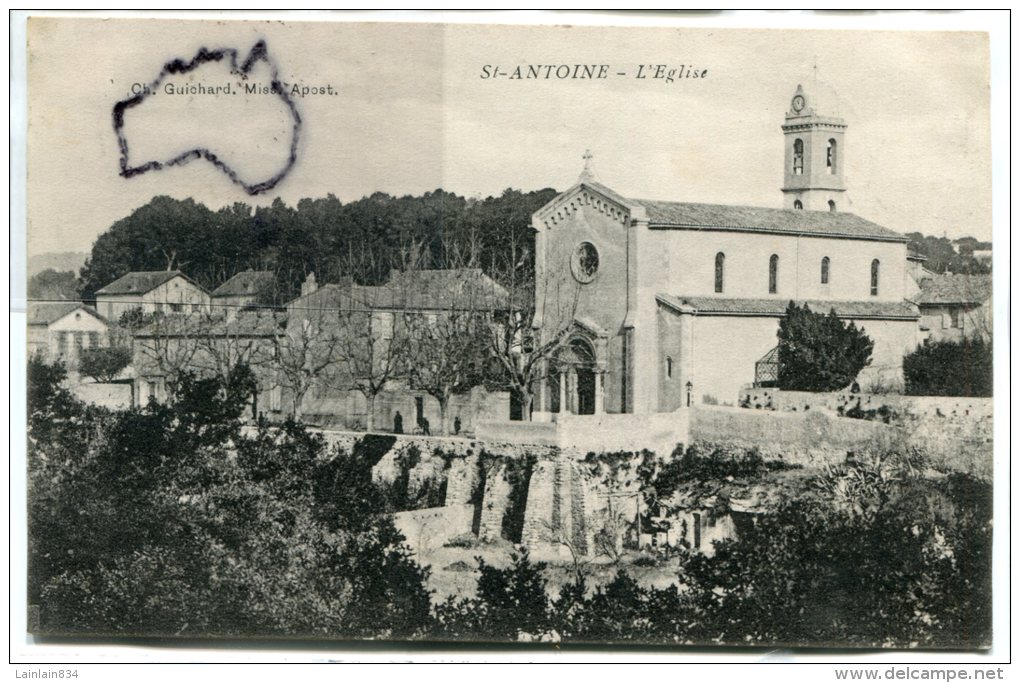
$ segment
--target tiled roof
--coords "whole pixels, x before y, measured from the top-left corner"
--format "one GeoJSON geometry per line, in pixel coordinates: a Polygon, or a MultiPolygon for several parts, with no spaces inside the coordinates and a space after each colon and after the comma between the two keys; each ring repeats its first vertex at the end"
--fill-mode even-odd
{"type": "Polygon", "coordinates": [[[850,213],[826,211],[795,210],[755,207],[631,199],[627,200],[642,207],[647,211],[650,227],[728,230],[788,234],[804,234],[824,236],[906,242],[907,237],[850,213]]]}
{"type": "Polygon", "coordinates": [[[104,318],[93,309],[80,302],[29,302],[27,306],[27,325],[50,325],[73,311],[80,309],[99,320],[105,322],[104,318]]]}
{"type": "Polygon", "coordinates": [[[212,297],[229,296],[258,295],[264,293],[274,285],[275,281],[272,273],[268,271],[260,271],[246,270],[235,275],[222,284],[212,292],[212,297]]]}
{"type": "Polygon", "coordinates": [[[916,303],[920,305],[961,304],[982,304],[992,296],[992,277],[987,275],[939,274],[921,279],[919,284],[921,292],[916,296],[916,303]]]}
{"type": "Polygon", "coordinates": [[[187,278],[181,271],[143,271],[131,272],[100,289],[95,293],[99,295],[123,295],[144,294],[175,277],[180,276],[187,278]]]}
{"type": "MultiPolygon", "coordinates": [[[[678,296],[659,294],[656,299],[673,308],[690,307],[699,314],[783,316],[791,300],[782,298],[768,299],[738,298],[721,298],[701,296],[678,296]]],[[[915,306],[907,301],[837,301],[815,300],[794,300],[797,305],[807,305],[812,311],[825,314],[834,309],[839,317],[861,319],[917,319],[919,314],[915,306]]]]}
{"type": "Polygon", "coordinates": [[[486,309],[505,306],[509,298],[508,291],[477,268],[449,269],[398,271],[391,271],[389,280],[383,288],[390,291],[377,304],[402,308],[439,309],[486,309]]]}
{"type": "Polygon", "coordinates": [[[506,290],[478,269],[451,269],[442,270],[392,271],[388,283],[380,286],[366,286],[353,284],[349,282],[324,285],[312,293],[291,302],[290,306],[296,308],[322,307],[331,308],[354,308],[429,310],[486,310],[506,306],[509,296],[506,290]]]}
{"type": "Polygon", "coordinates": [[[239,313],[228,321],[222,316],[210,316],[203,314],[169,314],[150,323],[135,332],[134,336],[144,338],[168,336],[173,337],[265,337],[274,335],[281,330],[287,319],[285,314],[272,311],[252,311],[239,313]]]}

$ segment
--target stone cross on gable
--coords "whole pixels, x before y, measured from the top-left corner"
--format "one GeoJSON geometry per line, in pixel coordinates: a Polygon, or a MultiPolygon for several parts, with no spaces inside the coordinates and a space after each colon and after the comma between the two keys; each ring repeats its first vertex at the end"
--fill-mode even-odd
{"type": "Polygon", "coordinates": [[[597,177],[592,166],[593,155],[589,149],[586,149],[582,157],[584,161],[584,167],[581,174],[580,174],[578,182],[592,181],[596,181],[597,177]]]}

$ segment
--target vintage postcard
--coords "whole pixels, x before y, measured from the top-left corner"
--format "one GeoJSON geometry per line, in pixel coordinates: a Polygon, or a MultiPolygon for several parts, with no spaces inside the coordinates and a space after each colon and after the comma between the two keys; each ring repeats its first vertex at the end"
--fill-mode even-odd
{"type": "Polygon", "coordinates": [[[993,254],[989,39],[987,33],[299,21],[29,18],[27,24],[27,132],[28,630],[36,637],[280,638],[301,640],[562,644],[987,650],[992,644],[992,584],[993,268],[1008,267],[1008,253],[993,254]]]}

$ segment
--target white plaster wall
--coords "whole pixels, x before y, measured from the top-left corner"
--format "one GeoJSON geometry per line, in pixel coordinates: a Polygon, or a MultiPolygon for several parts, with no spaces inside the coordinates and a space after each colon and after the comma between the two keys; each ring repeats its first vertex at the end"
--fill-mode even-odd
{"type": "Polygon", "coordinates": [[[77,366],[77,357],[73,335],[77,333],[82,335],[82,349],[91,348],[89,333],[95,333],[99,334],[97,346],[104,346],[108,344],[107,325],[93,316],[81,310],[76,310],[61,318],[49,326],[48,339],[48,351],[51,358],[59,358],[60,350],[60,338],[62,333],[70,333],[72,337],[68,345],[68,354],[64,359],[72,368],[77,366]]]}
{"type": "MultiPolygon", "coordinates": [[[[693,403],[701,403],[707,393],[722,403],[737,404],[741,387],[754,381],[754,364],[778,343],[777,335],[780,318],[774,317],[694,316],[693,382],[693,403]]],[[[901,372],[903,355],[914,350],[918,342],[918,329],[915,321],[859,320],[853,322],[865,331],[874,343],[870,371],[880,369],[888,372],[893,381],[901,372]]]]}
{"type": "Polygon", "coordinates": [[[857,327],[863,329],[874,343],[870,368],[894,369],[898,372],[902,372],[902,360],[904,355],[915,350],[920,340],[920,334],[917,322],[912,320],[904,321],[878,320],[854,320],[857,327]]]}
{"type": "Polygon", "coordinates": [[[752,317],[719,317],[695,316],[693,322],[693,342],[692,401],[695,405],[701,403],[705,394],[714,397],[719,403],[737,405],[741,386],[754,381],[754,363],[777,345],[778,318],[752,317]]]}
{"type": "Polygon", "coordinates": [[[200,288],[179,275],[164,283],[142,296],[143,308],[148,312],[159,310],[167,313],[171,312],[171,305],[183,305],[183,312],[196,312],[200,310],[208,310],[211,297],[200,288]]]}
{"type": "Polygon", "coordinates": [[[97,309],[100,314],[108,320],[114,323],[118,323],[123,313],[142,306],[142,297],[137,295],[97,295],[97,309]]]}
{"type": "Polygon", "coordinates": [[[648,262],[640,266],[665,273],[659,293],[730,298],[815,299],[901,301],[906,295],[906,247],[905,243],[715,231],[671,230],[652,230],[652,236],[656,238],[648,262]],[[724,288],[721,294],[715,294],[715,256],[720,251],[726,254],[724,288]],[[777,294],[769,294],[769,260],[772,253],[779,256],[777,294]],[[870,293],[870,271],[872,259],[880,260],[879,293],[873,298],[870,293]],[[830,278],[827,286],[821,284],[821,259],[826,256],[830,257],[830,278]]]}

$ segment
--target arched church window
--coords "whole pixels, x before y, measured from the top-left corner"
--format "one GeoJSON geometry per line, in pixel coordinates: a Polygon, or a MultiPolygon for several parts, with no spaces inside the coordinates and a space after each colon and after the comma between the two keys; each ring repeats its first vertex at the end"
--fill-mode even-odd
{"type": "Polygon", "coordinates": [[[724,273],[725,255],[722,251],[716,254],[715,261],[715,293],[722,293],[724,285],[724,273]]]}
{"type": "Polygon", "coordinates": [[[879,271],[880,263],[878,259],[874,259],[871,263],[871,269],[870,292],[872,296],[878,296],[879,278],[879,271]]]}
{"type": "Polygon", "coordinates": [[[828,174],[837,174],[837,143],[835,139],[829,139],[827,150],[827,160],[826,165],[828,174]]]}
{"type": "Polygon", "coordinates": [[[830,269],[830,259],[826,255],[821,261],[821,284],[826,285],[829,283],[830,269]]]}
{"type": "Polygon", "coordinates": [[[800,138],[794,140],[793,153],[793,166],[792,171],[794,175],[803,175],[803,167],[804,147],[803,142],[800,138]]]}
{"type": "Polygon", "coordinates": [[[666,377],[671,378],[673,374],[673,361],[671,357],[667,356],[666,359],[666,377]]]}
{"type": "Polygon", "coordinates": [[[794,208],[798,210],[804,209],[803,208],[803,203],[799,200],[795,200],[794,203],[794,208]]]}
{"type": "Polygon", "coordinates": [[[836,205],[835,201],[830,199],[828,202],[829,211],[831,212],[835,212],[836,210],[836,205]]]}
{"type": "Polygon", "coordinates": [[[778,280],[778,267],[779,259],[778,255],[774,254],[769,258],[769,293],[774,294],[777,292],[778,280]]]}

